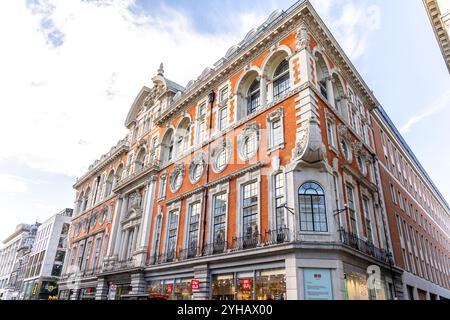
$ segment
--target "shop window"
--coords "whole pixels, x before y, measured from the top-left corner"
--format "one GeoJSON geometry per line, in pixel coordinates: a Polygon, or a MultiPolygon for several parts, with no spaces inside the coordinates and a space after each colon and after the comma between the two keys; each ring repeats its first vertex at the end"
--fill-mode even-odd
{"type": "Polygon", "coordinates": [[[286,300],[286,279],[285,270],[271,270],[257,271],[256,276],[256,294],[255,296],[256,300],[286,300]]]}
{"type": "Polygon", "coordinates": [[[228,274],[224,275],[213,275],[212,280],[212,300],[222,300],[227,301],[234,300],[235,287],[234,282],[234,278],[233,274],[228,274]]]}

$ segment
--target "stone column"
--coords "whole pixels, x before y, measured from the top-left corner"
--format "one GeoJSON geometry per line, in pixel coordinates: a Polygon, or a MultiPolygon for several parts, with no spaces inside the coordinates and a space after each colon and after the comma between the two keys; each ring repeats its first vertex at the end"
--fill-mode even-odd
{"type": "Polygon", "coordinates": [[[132,286],[131,294],[145,294],[147,289],[147,284],[144,277],[144,273],[141,271],[134,273],[131,276],[131,288],[132,286]]]}
{"type": "Polygon", "coordinates": [[[115,223],[117,224],[115,227],[116,234],[115,236],[113,256],[118,257],[120,253],[121,245],[123,241],[122,240],[121,224],[122,217],[123,217],[128,206],[128,200],[129,202],[128,196],[124,196],[119,214],[115,218],[115,223]]]}
{"type": "Polygon", "coordinates": [[[70,300],[74,300],[72,301],[78,300],[80,299],[81,289],[78,287],[76,287],[72,289],[73,291],[72,296],[71,294],[70,300]]]}
{"type": "Polygon", "coordinates": [[[96,290],[95,300],[107,300],[108,292],[108,285],[106,279],[102,277],[103,278],[98,278],[98,280],[96,290]]]}
{"type": "Polygon", "coordinates": [[[326,89],[328,98],[328,102],[335,108],[336,108],[335,103],[334,91],[333,90],[332,80],[331,76],[328,76],[326,79],[326,89]]]}
{"type": "Polygon", "coordinates": [[[151,180],[147,186],[145,203],[143,209],[143,214],[142,221],[140,227],[140,231],[137,239],[135,257],[136,262],[137,266],[144,266],[146,263],[148,248],[150,244],[150,231],[153,223],[152,219],[154,207],[156,192],[156,176],[152,176],[151,180]]]}
{"type": "Polygon", "coordinates": [[[200,281],[200,289],[196,291],[193,292],[194,300],[206,300],[210,299],[210,278],[209,267],[206,263],[205,265],[195,266],[194,269],[194,277],[195,279],[200,281]]]}
{"type": "Polygon", "coordinates": [[[264,75],[260,77],[260,92],[261,108],[262,108],[266,107],[267,103],[267,83],[266,76],[264,75]]]}
{"type": "Polygon", "coordinates": [[[301,283],[299,277],[299,270],[297,262],[296,254],[292,254],[287,256],[285,260],[286,276],[286,300],[300,300],[301,283]]]}
{"type": "Polygon", "coordinates": [[[109,236],[109,243],[106,255],[106,257],[109,257],[114,255],[116,243],[116,239],[118,236],[118,232],[119,228],[120,220],[121,209],[123,204],[123,198],[119,197],[117,201],[117,203],[115,207],[113,219],[112,224],[111,232],[109,236]]]}

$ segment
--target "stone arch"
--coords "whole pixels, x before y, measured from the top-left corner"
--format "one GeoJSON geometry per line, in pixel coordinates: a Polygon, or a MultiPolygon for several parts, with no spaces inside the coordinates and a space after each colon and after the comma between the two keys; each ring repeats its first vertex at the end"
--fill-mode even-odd
{"type": "Polygon", "coordinates": [[[166,131],[162,137],[161,142],[161,151],[160,160],[162,164],[170,162],[173,158],[174,152],[174,135],[175,131],[173,127],[169,127],[166,131]]]}
{"type": "Polygon", "coordinates": [[[249,90],[255,82],[260,80],[260,71],[257,67],[253,67],[242,75],[236,85],[236,97],[237,99],[236,118],[238,121],[248,115],[248,108],[249,90]]]}
{"type": "Polygon", "coordinates": [[[192,124],[191,117],[187,115],[180,120],[180,121],[175,132],[175,150],[176,154],[183,153],[187,151],[191,145],[191,128],[192,124]]]}
{"type": "Polygon", "coordinates": [[[112,192],[115,177],[115,173],[113,169],[109,172],[109,173],[106,180],[105,185],[106,183],[105,192],[105,198],[107,198],[112,192]]]}

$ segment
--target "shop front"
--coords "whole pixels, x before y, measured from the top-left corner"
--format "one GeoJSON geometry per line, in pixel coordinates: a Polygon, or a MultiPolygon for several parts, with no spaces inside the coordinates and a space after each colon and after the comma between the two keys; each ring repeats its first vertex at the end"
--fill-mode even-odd
{"type": "Polygon", "coordinates": [[[192,283],[193,278],[179,278],[177,279],[170,279],[162,280],[150,281],[147,287],[147,292],[150,298],[156,299],[181,300],[193,300],[192,283]]]}
{"type": "Polygon", "coordinates": [[[369,279],[369,273],[365,270],[354,267],[355,266],[344,265],[344,280],[345,298],[348,300],[384,300],[391,299],[393,295],[390,291],[392,287],[386,277],[382,273],[375,275],[375,279],[369,279]]]}
{"type": "Polygon", "coordinates": [[[211,298],[214,300],[286,300],[286,274],[284,269],[267,269],[265,270],[258,270],[217,274],[212,274],[211,285],[211,298]]]}
{"type": "Polygon", "coordinates": [[[87,288],[82,288],[80,294],[80,300],[95,300],[96,291],[96,287],[85,287],[87,288]]]}

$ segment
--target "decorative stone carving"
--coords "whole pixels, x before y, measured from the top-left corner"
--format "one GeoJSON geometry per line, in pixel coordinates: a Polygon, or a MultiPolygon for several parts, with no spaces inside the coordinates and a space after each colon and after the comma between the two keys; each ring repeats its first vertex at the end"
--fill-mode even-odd
{"type": "Polygon", "coordinates": [[[185,173],[185,165],[182,163],[175,165],[173,170],[171,174],[170,175],[170,187],[172,192],[174,192],[178,191],[181,187],[182,183],[180,185],[176,185],[176,184],[178,177],[182,181],[184,177],[185,173]]]}
{"type": "Polygon", "coordinates": [[[298,42],[297,47],[298,51],[305,49],[309,50],[309,46],[310,36],[308,32],[308,30],[305,24],[301,24],[301,25],[297,33],[297,38],[298,42]]]}
{"type": "Polygon", "coordinates": [[[238,138],[238,146],[239,156],[242,160],[246,161],[253,157],[257,152],[259,148],[260,142],[260,125],[256,123],[251,123],[246,125],[245,126],[243,130],[239,135],[238,138]],[[246,154],[245,149],[246,144],[249,138],[253,136],[255,140],[255,151],[250,154],[246,154]]]}
{"type": "Polygon", "coordinates": [[[283,115],[283,112],[284,110],[282,106],[274,111],[267,114],[267,119],[269,122],[273,122],[280,119],[283,115]]]}
{"type": "Polygon", "coordinates": [[[130,205],[128,206],[132,209],[141,209],[142,203],[142,197],[139,191],[136,191],[131,194],[130,193],[129,199],[130,205]]]}
{"type": "Polygon", "coordinates": [[[204,172],[204,170],[206,163],[205,157],[204,153],[200,152],[196,154],[194,159],[190,162],[189,167],[189,177],[191,182],[193,183],[197,183],[200,179],[204,172]],[[201,170],[201,174],[197,174],[200,173],[196,170],[201,170]]]}
{"type": "Polygon", "coordinates": [[[310,163],[315,163],[321,161],[325,159],[325,147],[323,143],[319,125],[316,116],[312,115],[309,120],[307,127],[302,130],[299,134],[297,138],[296,146],[293,150],[293,160],[301,160],[310,163]]]}
{"type": "Polygon", "coordinates": [[[218,168],[218,158],[221,156],[222,152],[226,152],[227,165],[231,157],[231,143],[230,141],[223,138],[219,140],[216,146],[212,151],[211,154],[212,158],[213,170],[215,173],[219,173],[226,169],[226,165],[222,168],[218,168]]]}

